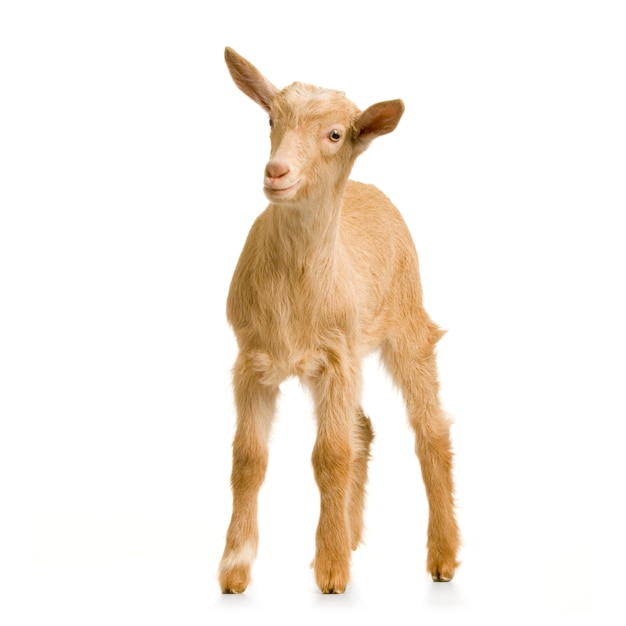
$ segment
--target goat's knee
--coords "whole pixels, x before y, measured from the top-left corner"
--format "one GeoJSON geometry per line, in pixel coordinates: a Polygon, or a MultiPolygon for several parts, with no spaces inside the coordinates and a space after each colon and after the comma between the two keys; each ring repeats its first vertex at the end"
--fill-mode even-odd
{"type": "Polygon", "coordinates": [[[316,443],[312,456],[312,461],[315,478],[323,497],[327,495],[343,495],[349,481],[351,469],[352,453],[350,444],[347,440],[343,442],[337,441],[316,443]]]}
{"type": "Polygon", "coordinates": [[[256,442],[242,442],[235,439],[233,446],[233,461],[231,479],[231,483],[233,491],[237,497],[243,497],[243,492],[250,491],[253,495],[258,491],[264,479],[268,461],[268,452],[267,447],[264,443],[256,442]]]}

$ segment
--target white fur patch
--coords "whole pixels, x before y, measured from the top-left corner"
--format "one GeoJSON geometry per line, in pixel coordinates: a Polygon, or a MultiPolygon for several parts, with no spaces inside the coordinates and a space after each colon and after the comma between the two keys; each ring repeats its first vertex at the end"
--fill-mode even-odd
{"type": "Polygon", "coordinates": [[[255,560],[257,548],[252,542],[248,542],[239,549],[232,552],[223,558],[220,568],[222,570],[228,570],[241,565],[250,565],[255,560]]]}

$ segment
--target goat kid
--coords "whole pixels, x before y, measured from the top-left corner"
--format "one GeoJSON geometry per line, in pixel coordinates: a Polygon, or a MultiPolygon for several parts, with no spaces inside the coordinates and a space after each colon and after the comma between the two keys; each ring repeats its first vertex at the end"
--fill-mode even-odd
{"type": "Polygon", "coordinates": [[[454,514],[452,464],[448,422],[440,406],[434,348],[442,333],[423,309],[417,255],[409,232],[397,209],[378,188],[347,180],[355,160],[375,138],[395,130],[405,108],[401,100],[381,101],[362,112],[342,93],[297,82],[279,91],[252,64],[228,47],[224,58],[235,84],[269,114],[271,150],[264,177],[264,192],[271,203],[253,224],[233,276],[227,302],[227,315],[240,347],[232,375],[237,414],[232,473],[233,511],[218,575],[223,593],[240,593],[247,588],[258,543],[257,496],[267,468],[268,440],[281,380],[296,375],[311,390],[316,407],[317,437],[311,460],[321,497],[314,566],[316,582],[323,593],[343,593],[349,580],[350,550],[358,547],[362,536],[365,489],[372,425],[360,406],[360,362],[367,353],[377,349],[405,399],[429,504],[427,568],[435,581],[450,581],[458,564],[459,533],[454,514]]]}

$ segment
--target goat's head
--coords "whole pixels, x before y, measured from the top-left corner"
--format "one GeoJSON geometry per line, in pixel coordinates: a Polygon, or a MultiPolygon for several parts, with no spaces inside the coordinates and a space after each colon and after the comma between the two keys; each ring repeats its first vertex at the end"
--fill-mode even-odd
{"type": "Polygon", "coordinates": [[[271,83],[250,63],[230,48],[225,49],[225,60],[233,80],[241,90],[263,108],[270,116],[271,154],[265,169],[264,188],[266,196],[273,203],[302,202],[342,188],[358,155],[366,149],[374,138],[393,131],[401,118],[405,106],[400,99],[377,103],[362,112],[341,92],[295,82],[281,91],[271,83]]]}

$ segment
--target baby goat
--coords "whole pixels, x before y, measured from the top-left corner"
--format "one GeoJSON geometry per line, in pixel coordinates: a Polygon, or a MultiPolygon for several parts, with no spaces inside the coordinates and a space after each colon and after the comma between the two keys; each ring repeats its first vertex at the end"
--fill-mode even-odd
{"type": "Polygon", "coordinates": [[[271,203],[252,225],[233,277],[227,301],[227,314],[240,347],[233,374],[237,418],[232,471],[233,510],[218,578],[225,594],[245,591],[258,544],[257,496],[265,474],[268,457],[268,440],[281,380],[296,375],[312,392],[316,409],[318,434],[311,459],[321,498],[314,567],[317,584],[323,593],[343,593],[349,580],[350,550],[359,546],[363,528],[363,510],[372,425],[360,406],[361,377],[360,360],[376,348],[404,396],[425,484],[429,506],[427,569],[435,581],[449,581],[455,573],[459,534],[454,514],[452,464],[448,422],[440,406],[434,350],[442,334],[423,308],[417,256],[411,236],[398,210],[378,188],[347,180],[356,159],[376,137],[394,131],[405,109],[401,100],[382,101],[361,112],[343,93],[297,82],[279,91],[253,65],[228,47],[224,58],[235,84],[269,114],[271,150],[264,174],[264,192],[271,203]]]}

